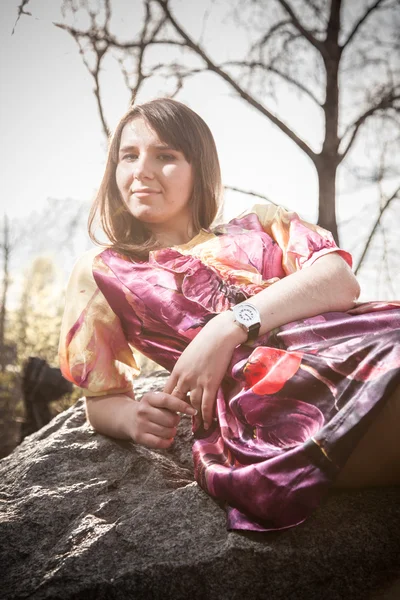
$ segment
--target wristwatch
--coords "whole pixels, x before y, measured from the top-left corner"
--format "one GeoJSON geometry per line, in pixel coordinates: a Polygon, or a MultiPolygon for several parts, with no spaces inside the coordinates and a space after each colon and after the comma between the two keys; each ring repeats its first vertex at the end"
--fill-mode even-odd
{"type": "Polygon", "coordinates": [[[258,309],[249,302],[245,301],[238,304],[232,307],[232,311],[234,315],[234,322],[238,324],[248,335],[247,341],[255,340],[258,336],[261,324],[261,318],[258,309]]]}

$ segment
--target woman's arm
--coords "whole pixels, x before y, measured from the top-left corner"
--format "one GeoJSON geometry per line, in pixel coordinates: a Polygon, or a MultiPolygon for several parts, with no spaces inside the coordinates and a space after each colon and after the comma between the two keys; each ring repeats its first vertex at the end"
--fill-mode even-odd
{"type": "Polygon", "coordinates": [[[167,448],[172,444],[180,419],[179,412],[192,416],[197,412],[184,401],[171,395],[161,392],[151,392],[144,394],[140,402],[136,401],[133,392],[86,398],[86,410],[88,421],[97,432],[116,438],[131,440],[152,448],[167,448]]]}
{"type": "Polygon", "coordinates": [[[115,394],[93,397],[86,397],[86,416],[91,426],[100,433],[120,439],[130,439],[128,423],[134,417],[136,400],[135,400],[133,391],[123,394],[115,394]]]}
{"type": "MultiPolygon", "coordinates": [[[[352,307],[360,292],[360,287],[348,264],[337,253],[331,253],[323,256],[316,260],[314,264],[284,278],[252,297],[249,301],[259,310],[261,317],[260,335],[289,322],[331,311],[346,311],[352,307]]],[[[233,322],[233,313],[228,313],[231,323],[240,330],[233,322]]],[[[246,335],[243,330],[240,337],[242,343],[246,335]]]]}
{"type": "MultiPolygon", "coordinates": [[[[120,320],[114,312],[98,287],[93,274],[96,269],[103,273],[109,268],[102,261],[97,251],[86,253],[75,265],[69,280],[59,348],[60,366],[65,377],[87,391],[86,406],[87,417],[91,425],[100,433],[120,439],[129,439],[153,448],[166,448],[172,444],[180,418],[178,412],[192,415],[197,412],[185,401],[163,392],[150,392],[144,395],[139,402],[135,400],[133,389],[133,378],[140,373],[120,320]]],[[[108,272],[110,278],[114,275],[108,272]]]]}
{"type": "MultiPolygon", "coordinates": [[[[352,307],[360,292],[359,285],[349,266],[338,254],[332,253],[320,257],[311,266],[290,275],[277,282],[248,300],[259,309],[261,317],[260,335],[289,322],[331,311],[346,311],[352,307]]],[[[234,317],[232,311],[225,311],[208,322],[184,351],[177,362],[163,391],[170,393],[177,387],[184,394],[190,390],[192,404],[201,411],[205,429],[211,424],[216,394],[231,359],[235,347],[246,341],[246,334],[234,321],[234,317]]]]}

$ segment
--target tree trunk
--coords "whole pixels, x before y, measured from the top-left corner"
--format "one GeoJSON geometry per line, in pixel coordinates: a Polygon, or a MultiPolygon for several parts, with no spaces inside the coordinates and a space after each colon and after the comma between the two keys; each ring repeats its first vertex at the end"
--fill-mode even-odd
{"type": "Polygon", "coordinates": [[[332,232],[332,234],[337,244],[339,245],[339,238],[336,217],[335,204],[336,206],[336,177],[337,167],[334,161],[329,160],[329,156],[328,158],[322,159],[317,169],[319,186],[319,210],[318,225],[332,232]]]}
{"type": "Polygon", "coordinates": [[[5,347],[5,332],[6,310],[6,305],[9,282],[9,276],[8,269],[10,249],[9,238],[9,229],[7,216],[5,214],[4,219],[4,226],[3,243],[1,248],[3,255],[3,278],[2,295],[0,309],[0,369],[2,373],[5,369],[6,364],[5,347]]]}
{"type": "Polygon", "coordinates": [[[324,54],[323,58],[326,71],[326,94],[323,109],[325,117],[325,137],[322,149],[315,164],[317,169],[319,184],[319,209],[318,224],[330,231],[338,245],[339,240],[335,209],[336,197],[336,174],[339,162],[339,156],[338,152],[339,146],[338,128],[339,114],[339,94],[338,75],[341,56],[341,50],[338,41],[341,24],[341,8],[342,0],[332,0],[324,54]]]}

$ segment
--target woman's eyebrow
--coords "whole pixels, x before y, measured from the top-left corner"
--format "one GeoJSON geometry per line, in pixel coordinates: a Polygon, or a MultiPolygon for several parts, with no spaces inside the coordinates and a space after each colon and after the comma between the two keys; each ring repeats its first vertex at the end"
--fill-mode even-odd
{"type": "Polygon", "coordinates": [[[169,150],[178,151],[177,149],[165,144],[166,145],[155,145],[154,147],[155,149],[164,150],[169,150]]]}
{"type": "MultiPolygon", "coordinates": [[[[156,150],[167,150],[178,151],[177,149],[167,145],[154,145],[150,147],[156,150]]],[[[119,151],[120,153],[128,151],[137,150],[137,146],[131,145],[125,145],[127,146],[122,146],[119,151]]]]}
{"type": "Polygon", "coordinates": [[[122,153],[128,151],[137,150],[137,147],[132,145],[124,145],[126,146],[121,146],[119,150],[119,153],[122,153]]]}

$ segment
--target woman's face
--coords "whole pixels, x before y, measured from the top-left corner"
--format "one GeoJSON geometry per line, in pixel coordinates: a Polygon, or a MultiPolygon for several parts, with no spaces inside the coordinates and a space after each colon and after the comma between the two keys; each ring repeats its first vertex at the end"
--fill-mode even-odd
{"type": "Polygon", "coordinates": [[[121,138],[118,162],[116,170],[116,183],[123,200],[135,218],[144,223],[156,235],[166,235],[176,244],[186,240],[191,224],[191,214],[189,203],[193,187],[193,168],[181,152],[168,147],[149,126],[143,118],[136,118],[123,127],[121,138]]]}

